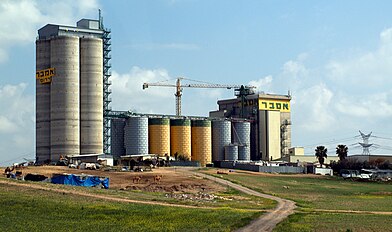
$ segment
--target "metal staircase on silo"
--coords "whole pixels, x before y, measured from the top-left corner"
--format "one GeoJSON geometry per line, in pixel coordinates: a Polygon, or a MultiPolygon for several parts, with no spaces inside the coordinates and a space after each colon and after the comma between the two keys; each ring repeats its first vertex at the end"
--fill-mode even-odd
{"type": "Polygon", "coordinates": [[[110,53],[111,51],[111,30],[104,28],[102,24],[103,34],[103,90],[103,108],[104,112],[103,121],[103,150],[104,154],[110,154],[109,150],[110,144],[110,120],[109,116],[112,108],[108,105],[111,103],[111,98],[109,97],[111,93],[111,89],[109,88],[112,83],[109,79],[111,75],[110,69],[112,64],[110,63],[111,57],[110,53]]]}

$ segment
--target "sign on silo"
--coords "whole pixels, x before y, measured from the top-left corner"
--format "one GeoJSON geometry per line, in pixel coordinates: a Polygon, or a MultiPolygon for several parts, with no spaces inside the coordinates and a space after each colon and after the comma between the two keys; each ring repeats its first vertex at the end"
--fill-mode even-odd
{"type": "Polygon", "coordinates": [[[40,70],[36,72],[36,79],[39,79],[40,84],[44,84],[51,83],[53,77],[55,73],[54,70],[56,69],[52,68],[47,68],[49,69],[40,70]]]}

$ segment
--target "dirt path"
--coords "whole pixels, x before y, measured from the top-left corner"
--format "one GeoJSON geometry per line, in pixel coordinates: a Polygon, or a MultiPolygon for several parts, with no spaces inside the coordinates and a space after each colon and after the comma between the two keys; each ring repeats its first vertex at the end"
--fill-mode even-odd
{"type": "Polygon", "coordinates": [[[285,218],[294,213],[295,206],[295,202],[277,197],[257,192],[246,187],[233,183],[229,181],[212,176],[197,172],[193,172],[195,175],[215,181],[221,184],[226,185],[245,193],[252,195],[269,199],[277,201],[278,203],[277,207],[271,211],[252,221],[249,225],[236,231],[243,232],[266,231],[272,231],[278,223],[284,220],[285,218]]]}
{"type": "Polygon", "coordinates": [[[73,190],[57,189],[31,183],[21,183],[10,181],[0,180],[0,184],[4,184],[17,186],[30,188],[48,191],[59,193],[79,195],[80,196],[91,197],[99,199],[119,202],[134,203],[142,204],[155,205],[175,207],[185,208],[204,209],[219,209],[215,207],[198,206],[195,206],[175,204],[160,202],[146,201],[134,200],[123,198],[110,196],[106,196],[101,194],[96,194],[83,192],[75,190],[73,190]]]}
{"type": "Polygon", "coordinates": [[[317,212],[337,213],[341,213],[358,214],[368,214],[385,215],[392,215],[392,212],[378,211],[368,211],[350,210],[337,210],[319,209],[312,209],[312,211],[317,212]]]}

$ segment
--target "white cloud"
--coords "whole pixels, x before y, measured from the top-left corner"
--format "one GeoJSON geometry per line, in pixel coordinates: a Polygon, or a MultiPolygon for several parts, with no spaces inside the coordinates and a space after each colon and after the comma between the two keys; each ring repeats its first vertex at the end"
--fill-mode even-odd
{"type": "Polygon", "coordinates": [[[322,83],[311,87],[302,91],[298,93],[296,97],[296,101],[294,113],[301,115],[298,119],[297,123],[299,127],[307,131],[318,132],[326,131],[325,130],[330,128],[335,122],[335,116],[333,110],[332,100],[334,95],[330,89],[326,85],[322,83]]]}
{"type": "Polygon", "coordinates": [[[336,107],[339,113],[349,115],[347,116],[358,118],[378,118],[386,120],[387,118],[392,117],[392,102],[390,102],[391,94],[389,93],[377,93],[375,94],[369,94],[365,97],[361,99],[361,96],[346,96],[341,99],[337,102],[336,107]],[[360,101],[357,100],[360,99],[360,101]]]}
{"type": "Polygon", "coordinates": [[[69,0],[63,1],[58,1],[44,0],[40,1],[36,0],[2,0],[0,3],[0,56],[0,62],[5,62],[8,56],[7,54],[12,46],[27,44],[35,40],[37,33],[37,29],[49,23],[75,25],[76,21],[87,15],[91,15],[98,10],[98,4],[96,0],[78,1],[69,0]]]}
{"type": "Polygon", "coordinates": [[[113,98],[112,108],[116,110],[126,110],[133,109],[140,113],[169,113],[173,114],[174,110],[174,88],[156,87],[150,87],[144,90],[142,89],[143,83],[153,83],[172,79],[166,70],[162,69],[148,70],[137,67],[133,67],[128,74],[120,74],[114,71],[111,78],[112,82],[112,100],[113,98]]]}
{"type": "Polygon", "coordinates": [[[0,134],[4,133],[3,134],[15,132],[17,128],[16,125],[11,122],[8,118],[4,116],[0,116],[0,134]]]}
{"type": "Polygon", "coordinates": [[[269,92],[273,91],[271,90],[273,79],[274,78],[270,75],[267,76],[259,79],[260,80],[250,81],[249,84],[251,86],[255,86],[259,92],[269,92]]]}
{"type": "Polygon", "coordinates": [[[380,33],[380,43],[378,48],[374,51],[369,51],[358,54],[346,54],[344,59],[332,59],[326,66],[327,78],[333,82],[333,84],[340,88],[348,87],[345,89],[351,93],[357,91],[364,91],[368,92],[373,90],[376,88],[379,90],[387,90],[392,83],[392,28],[388,28],[380,33]]]}
{"type": "MultiPolygon", "coordinates": [[[[34,148],[34,129],[35,125],[34,120],[34,96],[25,93],[25,90],[29,87],[24,82],[16,85],[10,85],[0,86],[0,109],[2,109],[0,113],[0,162],[6,160],[10,160],[10,157],[17,157],[18,155],[28,153],[33,154],[34,148]]],[[[0,165],[4,165],[1,162],[0,165]]]]}
{"type": "Polygon", "coordinates": [[[267,85],[273,93],[286,93],[289,91],[294,94],[301,91],[305,88],[309,88],[318,83],[319,77],[318,79],[317,71],[309,68],[305,64],[309,57],[309,54],[305,53],[300,53],[295,59],[285,62],[282,67],[281,72],[274,76],[273,81],[267,85]]]}
{"type": "Polygon", "coordinates": [[[283,73],[292,77],[290,78],[296,78],[308,74],[308,71],[303,63],[304,59],[304,55],[300,55],[298,59],[294,61],[292,60],[291,60],[287,62],[283,65],[283,73]]]}

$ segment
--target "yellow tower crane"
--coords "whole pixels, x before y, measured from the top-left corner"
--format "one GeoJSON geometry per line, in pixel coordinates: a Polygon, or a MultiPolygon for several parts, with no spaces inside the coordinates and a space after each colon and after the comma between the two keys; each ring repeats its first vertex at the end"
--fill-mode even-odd
{"type": "Polygon", "coordinates": [[[153,83],[144,83],[143,85],[143,89],[145,89],[151,86],[168,87],[175,87],[176,89],[175,95],[176,99],[176,114],[177,116],[181,116],[181,101],[182,91],[184,87],[187,88],[223,88],[230,89],[235,88],[236,94],[238,96],[242,98],[242,99],[247,95],[253,94],[256,87],[252,86],[236,85],[232,85],[216,84],[205,82],[197,81],[181,77],[176,79],[176,84],[173,84],[167,83],[167,80],[159,82],[153,83]],[[182,84],[181,82],[182,80],[186,80],[190,81],[199,82],[199,83],[186,84],[182,84]]]}

